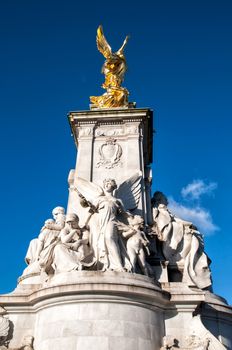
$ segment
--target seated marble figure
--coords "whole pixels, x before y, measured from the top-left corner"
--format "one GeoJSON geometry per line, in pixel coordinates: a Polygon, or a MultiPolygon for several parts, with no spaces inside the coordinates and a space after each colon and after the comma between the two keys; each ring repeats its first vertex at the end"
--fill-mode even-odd
{"type": "Polygon", "coordinates": [[[25,260],[28,265],[28,267],[24,270],[23,275],[39,273],[43,270],[47,273],[51,273],[52,255],[53,249],[58,239],[60,232],[65,226],[65,209],[62,207],[57,207],[52,210],[53,219],[47,219],[41,229],[39,236],[31,241],[28,248],[26,255],[25,260]]]}
{"type": "Polygon", "coordinates": [[[164,258],[168,261],[170,266],[175,266],[183,275],[182,281],[185,282],[189,285],[195,285],[201,289],[210,288],[212,283],[211,278],[211,273],[209,268],[210,260],[204,251],[204,243],[202,235],[192,223],[181,219],[172,214],[168,208],[168,202],[166,197],[162,192],[156,191],[152,199],[153,211],[153,230],[162,244],[162,251],[164,258]]]}
{"type": "Polygon", "coordinates": [[[84,266],[88,267],[94,264],[93,250],[89,243],[89,232],[86,227],[80,229],[79,222],[79,218],[75,213],[66,215],[65,227],[61,231],[59,235],[59,240],[55,246],[53,252],[52,266],[55,272],[56,273],[73,271],[74,270],[82,270],[84,266]]]}

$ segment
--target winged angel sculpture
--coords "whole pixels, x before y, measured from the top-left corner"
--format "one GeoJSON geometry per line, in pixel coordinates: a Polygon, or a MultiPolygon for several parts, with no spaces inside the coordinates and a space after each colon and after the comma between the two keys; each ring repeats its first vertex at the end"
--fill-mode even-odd
{"type": "Polygon", "coordinates": [[[88,220],[90,229],[90,243],[93,247],[96,263],[101,270],[130,271],[132,267],[127,252],[125,242],[119,228],[121,223],[127,224],[128,223],[127,219],[132,215],[128,210],[132,210],[137,208],[141,193],[141,187],[140,183],[141,179],[141,175],[138,171],[136,174],[124,182],[117,188],[117,185],[114,179],[105,179],[103,182],[103,187],[82,178],[78,178],[77,185],[77,190],[81,199],[81,205],[84,207],[91,207],[90,216],[88,220]]]}
{"type": "Polygon", "coordinates": [[[126,45],[129,37],[127,36],[124,41],[121,47],[117,52],[113,53],[111,48],[106,39],[104,35],[102,26],[100,25],[97,30],[97,35],[96,39],[97,45],[98,50],[102,53],[106,60],[102,68],[102,72],[105,76],[105,81],[102,85],[103,88],[106,89],[106,93],[100,96],[91,96],[90,100],[93,105],[98,108],[126,107],[128,106],[128,96],[129,94],[126,88],[121,87],[121,83],[123,82],[124,76],[127,69],[125,57],[123,52],[126,45]]]}

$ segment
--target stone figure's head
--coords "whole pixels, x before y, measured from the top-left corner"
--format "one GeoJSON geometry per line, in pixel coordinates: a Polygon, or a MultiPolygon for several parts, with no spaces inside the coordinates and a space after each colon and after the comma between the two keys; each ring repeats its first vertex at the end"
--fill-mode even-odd
{"type": "Polygon", "coordinates": [[[161,192],[160,191],[156,191],[154,194],[151,203],[152,201],[152,206],[159,206],[157,205],[162,204],[166,206],[168,205],[168,201],[166,196],[161,192]]]}
{"type": "Polygon", "coordinates": [[[67,215],[66,214],[66,219],[65,221],[67,225],[74,229],[79,227],[79,218],[75,213],[71,213],[67,215]]]}
{"type": "Polygon", "coordinates": [[[165,336],[163,338],[163,345],[166,349],[170,349],[174,346],[175,346],[177,342],[175,338],[173,337],[175,336],[169,335],[165,336]]]}
{"type": "Polygon", "coordinates": [[[108,178],[104,180],[103,183],[103,187],[106,192],[110,192],[114,191],[117,187],[116,181],[114,179],[108,178]]]}
{"type": "Polygon", "coordinates": [[[23,346],[33,346],[34,338],[33,336],[27,335],[25,337],[24,335],[23,342],[23,346]]]}
{"type": "Polygon", "coordinates": [[[52,212],[52,214],[54,218],[54,220],[57,216],[58,215],[60,214],[64,215],[65,213],[65,209],[63,207],[57,206],[59,207],[55,207],[52,212]]]}
{"type": "Polygon", "coordinates": [[[46,221],[45,219],[45,224],[53,224],[54,222],[54,220],[52,219],[47,219],[46,221]]]}
{"type": "Polygon", "coordinates": [[[128,221],[129,225],[135,226],[139,225],[137,226],[142,227],[144,224],[144,219],[139,215],[133,215],[135,216],[130,216],[128,217],[128,221]]]}
{"type": "Polygon", "coordinates": [[[187,338],[185,339],[187,344],[187,346],[196,347],[202,345],[201,338],[200,338],[194,334],[190,335],[185,337],[187,338]]]}

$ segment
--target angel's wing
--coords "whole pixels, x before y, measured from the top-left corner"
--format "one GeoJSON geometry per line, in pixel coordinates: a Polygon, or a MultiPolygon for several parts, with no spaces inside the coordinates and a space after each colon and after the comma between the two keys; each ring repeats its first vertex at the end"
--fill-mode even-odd
{"type": "Polygon", "coordinates": [[[128,37],[127,35],[122,45],[118,51],[117,50],[116,54],[121,55],[123,55],[123,52],[126,45],[129,39],[129,35],[128,37]]]}
{"type": "Polygon", "coordinates": [[[85,199],[91,203],[93,203],[95,199],[99,197],[100,196],[104,195],[104,191],[103,191],[102,187],[101,187],[94,183],[86,180],[80,177],[77,178],[77,183],[76,188],[77,190],[85,199]]]}
{"type": "Polygon", "coordinates": [[[141,183],[142,173],[143,172],[139,171],[132,176],[121,184],[116,191],[115,194],[116,197],[121,199],[126,210],[132,210],[137,208],[140,199],[141,191],[141,183]]]}
{"type": "Polygon", "coordinates": [[[112,55],[112,50],[106,39],[104,35],[102,26],[100,25],[97,30],[97,34],[96,38],[97,46],[98,49],[103,55],[106,59],[110,58],[112,55]]]}

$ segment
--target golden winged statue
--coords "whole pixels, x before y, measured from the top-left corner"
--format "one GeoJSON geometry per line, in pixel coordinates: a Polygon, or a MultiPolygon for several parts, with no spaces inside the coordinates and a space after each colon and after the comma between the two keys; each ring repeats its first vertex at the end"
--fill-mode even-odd
{"type": "Polygon", "coordinates": [[[98,49],[103,55],[106,59],[102,68],[102,72],[105,76],[105,81],[102,86],[106,91],[103,95],[99,96],[91,96],[90,99],[91,102],[95,108],[105,108],[124,107],[128,107],[128,97],[129,93],[126,88],[121,87],[127,67],[125,57],[123,52],[129,38],[128,35],[125,39],[121,47],[117,52],[113,53],[111,48],[106,39],[104,35],[102,26],[100,25],[97,30],[97,34],[96,39],[98,49]]]}

